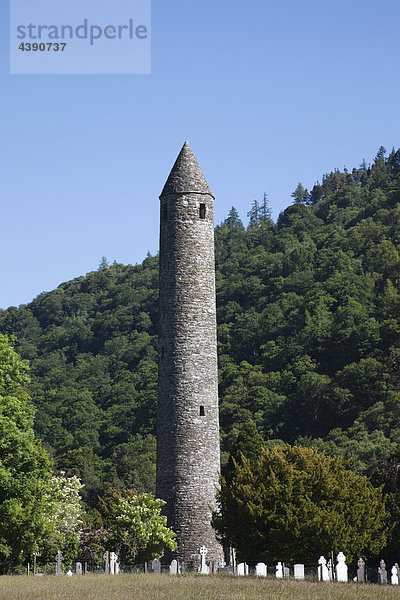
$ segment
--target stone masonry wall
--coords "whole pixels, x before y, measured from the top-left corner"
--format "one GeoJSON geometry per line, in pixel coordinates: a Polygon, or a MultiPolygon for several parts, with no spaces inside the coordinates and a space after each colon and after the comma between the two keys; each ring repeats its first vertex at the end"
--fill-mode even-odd
{"type": "Polygon", "coordinates": [[[213,195],[189,192],[162,196],[160,212],[160,318],[159,345],[159,388],[157,430],[157,496],[166,500],[165,514],[177,535],[178,548],[173,557],[187,562],[204,544],[208,549],[207,559],[217,560],[222,557],[222,550],[210,525],[211,515],[209,505],[215,505],[215,487],[220,467],[218,397],[214,245],[213,195]],[[205,218],[200,218],[200,204],[205,204],[205,218]]]}

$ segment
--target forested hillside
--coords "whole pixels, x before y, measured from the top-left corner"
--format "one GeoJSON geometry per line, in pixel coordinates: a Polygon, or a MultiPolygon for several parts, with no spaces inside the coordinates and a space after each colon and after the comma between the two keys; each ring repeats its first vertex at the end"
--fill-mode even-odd
{"type": "MultiPolygon", "coordinates": [[[[373,165],[342,172],[335,169],[308,192],[300,183],[293,195],[294,202],[280,216],[276,224],[271,221],[267,198],[252,204],[246,229],[233,208],[225,221],[216,228],[216,244],[220,387],[221,440],[224,462],[243,422],[253,418],[264,438],[315,445],[328,451],[356,457],[355,468],[363,472],[378,460],[400,457],[400,150],[387,156],[381,147],[373,165]]],[[[140,266],[101,263],[99,270],[73,280],[23,306],[0,311],[0,331],[17,335],[17,350],[30,361],[32,380],[29,391],[37,408],[36,429],[59,468],[82,477],[87,501],[93,503],[110,486],[154,491],[155,467],[155,415],[157,388],[157,347],[158,257],[148,256],[140,266]]]]}

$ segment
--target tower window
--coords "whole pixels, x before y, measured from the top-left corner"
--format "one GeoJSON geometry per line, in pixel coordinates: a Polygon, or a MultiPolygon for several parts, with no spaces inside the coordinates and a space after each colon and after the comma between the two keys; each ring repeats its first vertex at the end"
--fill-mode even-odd
{"type": "Polygon", "coordinates": [[[205,416],[205,408],[202,404],[200,407],[200,416],[205,416]]]}
{"type": "Polygon", "coordinates": [[[199,213],[200,219],[205,219],[206,217],[206,205],[203,203],[200,204],[199,213]]]}
{"type": "Polygon", "coordinates": [[[165,354],[165,350],[164,345],[161,349],[161,359],[163,359],[165,354]]]}
{"type": "Polygon", "coordinates": [[[168,215],[168,207],[167,203],[164,203],[162,206],[162,219],[163,221],[167,221],[168,215]]]}

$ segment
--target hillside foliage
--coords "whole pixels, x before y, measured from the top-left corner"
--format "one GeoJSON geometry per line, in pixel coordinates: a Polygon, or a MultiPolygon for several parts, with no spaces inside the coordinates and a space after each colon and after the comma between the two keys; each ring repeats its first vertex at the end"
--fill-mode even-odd
{"type": "MultiPolygon", "coordinates": [[[[364,474],[376,463],[400,458],[400,150],[387,153],[381,147],[372,165],[329,173],[308,192],[300,183],[293,194],[293,203],[273,223],[267,196],[250,206],[248,227],[244,226],[234,207],[215,231],[220,387],[221,450],[224,464],[242,424],[252,419],[264,439],[313,446],[332,455],[355,457],[354,468],[364,474]]],[[[157,386],[158,256],[149,256],[138,266],[101,263],[99,270],[65,283],[52,292],[41,294],[29,304],[0,311],[0,332],[16,335],[18,352],[32,364],[29,391],[36,408],[35,428],[58,469],[82,478],[84,500],[93,506],[108,488],[131,488],[140,493],[155,491],[155,417],[157,386]]]]}

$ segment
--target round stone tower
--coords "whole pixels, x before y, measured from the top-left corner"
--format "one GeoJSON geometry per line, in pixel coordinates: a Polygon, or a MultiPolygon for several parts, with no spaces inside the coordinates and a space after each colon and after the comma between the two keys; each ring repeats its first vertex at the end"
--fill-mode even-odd
{"type": "Polygon", "coordinates": [[[223,554],[211,525],[211,506],[215,506],[215,487],[220,467],[216,317],[213,205],[214,197],[189,145],[186,141],[174,165],[160,197],[160,304],[157,442],[157,497],[166,500],[164,513],[177,536],[178,549],[172,557],[186,562],[204,546],[208,549],[207,560],[219,560],[223,554]]]}

